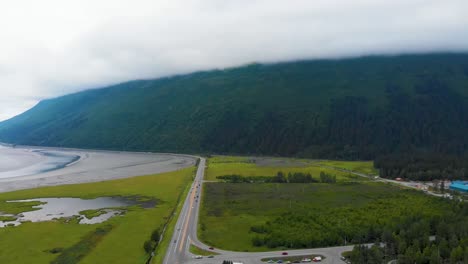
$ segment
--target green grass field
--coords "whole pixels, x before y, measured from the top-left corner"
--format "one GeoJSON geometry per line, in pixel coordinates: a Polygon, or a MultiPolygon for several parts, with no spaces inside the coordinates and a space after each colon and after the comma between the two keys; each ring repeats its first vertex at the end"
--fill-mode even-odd
{"type": "Polygon", "coordinates": [[[319,161],[318,164],[326,166],[339,168],[344,169],[369,175],[377,175],[379,174],[378,170],[374,168],[373,161],[336,161],[326,160],[324,161],[319,161]]]}
{"type": "MultiPolygon", "coordinates": [[[[298,159],[278,158],[273,158],[269,159],[265,162],[261,162],[256,163],[254,159],[245,157],[221,156],[218,156],[208,159],[208,166],[206,172],[205,180],[212,181],[218,181],[217,176],[229,175],[234,174],[245,176],[275,176],[279,170],[285,173],[290,173],[298,172],[309,173],[318,180],[320,172],[325,172],[336,176],[338,181],[364,181],[367,179],[363,177],[357,177],[348,173],[343,172],[327,168],[317,166],[318,162],[314,161],[298,159]]],[[[354,167],[366,168],[370,163],[358,162],[354,167]]],[[[349,162],[350,163],[345,163],[348,167],[353,163],[349,162]]]]}
{"type": "Polygon", "coordinates": [[[174,232],[177,220],[183,207],[185,198],[188,194],[191,188],[191,185],[187,184],[184,191],[180,194],[177,202],[177,206],[174,208],[172,218],[168,219],[169,223],[167,226],[162,240],[154,253],[156,254],[152,259],[151,264],[159,264],[163,263],[166,252],[169,245],[172,241],[171,240],[172,235],[174,232]]]}
{"type": "Polygon", "coordinates": [[[439,199],[430,197],[416,191],[403,189],[386,184],[373,182],[363,177],[350,176],[346,173],[317,166],[317,164],[348,169],[365,173],[374,174],[372,162],[312,161],[291,159],[290,166],[285,162],[271,162],[271,166],[255,164],[250,158],[236,157],[217,157],[209,159],[207,173],[208,180],[216,180],[216,176],[232,174],[247,176],[273,176],[277,171],[290,172],[310,172],[315,179],[323,171],[337,176],[337,184],[312,183],[308,184],[240,183],[206,182],[200,215],[199,236],[206,244],[223,249],[239,251],[264,251],[273,249],[318,247],[343,244],[345,240],[350,241],[372,229],[382,227],[399,217],[421,212],[419,216],[430,217],[443,214],[446,202],[439,199]],[[263,241],[254,245],[254,240],[263,241]],[[253,231],[252,228],[262,230],[259,232],[253,231]]]}
{"type": "MultiPolygon", "coordinates": [[[[112,218],[104,223],[92,225],[81,225],[73,221],[66,223],[64,221],[32,223],[25,223],[17,227],[0,228],[0,263],[50,263],[56,259],[60,261],[60,253],[68,251],[71,256],[85,253],[80,263],[145,263],[148,257],[143,248],[144,241],[149,239],[151,232],[165,223],[167,218],[176,206],[178,197],[191,181],[195,168],[189,168],[180,171],[95,183],[59,186],[25,190],[0,194],[0,211],[14,213],[30,209],[32,204],[16,204],[6,203],[7,200],[26,199],[48,197],[68,197],[91,198],[106,196],[143,196],[158,199],[158,204],[153,208],[145,209],[133,206],[126,212],[124,216],[112,218]],[[59,251],[54,254],[50,251],[59,251]]],[[[58,263],[77,263],[75,262],[54,262],[58,263]]],[[[165,237],[170,239],[170,235],[165,237]]]]}
{"type": "Polygon", "coordinates": [[[284,184],[214,183],[205,183],[200,222],[200,237],[202,241],[219,248],[238,251],[263,251],[272,249],[265,245],[259,246],[254,246],[252,240],[256,237],[271,239],[290,239],[292,244],[285,246],[273,246],[274,249],[314,247],[337,245],[344,243],[340,234],[348,234],[348,241],[366,228],[373,226],[383,226],[398,217],[410,215],[417,212],[428,216],[441,215],[447,205],[441,200],[427,196],[419,192],[410,190],[403,190],[387,184],[368,182],[362,183],[348,183],[326,184],[319,183],[307,184],[284,184]],[[274,230],[271,236],[254,233],[250,229],[256,226],[262,226],[274,230]]]}

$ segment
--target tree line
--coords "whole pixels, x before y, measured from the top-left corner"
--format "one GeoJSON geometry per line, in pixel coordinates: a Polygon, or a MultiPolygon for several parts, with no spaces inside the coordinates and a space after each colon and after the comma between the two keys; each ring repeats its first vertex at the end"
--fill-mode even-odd
{"type": "Polygon", "coordinates": [[[390,219],[379,219],[379,215],[370,215],[358,213],[348,210],[346,216],[340,215],[340,221],[332,223],[318,212],[288,213],[264,224],[251,226],[250,231],[256,235],[252,239],[252,244],[259,247],[278,248],[313,248],[352,244],[356,244],[350,257],[352,263],[386,263],[394,259],[403,264],[468,263],[468,203],[452,201],[443,215],[434,215],[430,216],[422,213],[411,213],[390,219]],[[371,247],[363,246],[368,243],[377,243],[371,247]]]}
{"type": "Polygon", "coordinates": [[[468,207],[466,203],[458,203],[447,209],[450,211],[446,216],[429,219],[410,217],[401,222],[386,226],[384,230],[379,234],[374,241],[361,241],[364,242],[376,242],[374,246],[369,247],[361,244],[354,247],[350,255],[350,259],[352,263],[362,263],[375,264],[386,263],[391,260],[396,260],[402,264],[461,264],[468,263],[468,207]]]}
{"type": "Polygon", "coordinates": [[[290,172],[286,174],[280,171],[274,176],[244,176],[235,174],[218,176],[216,178],[224,181],[230,183],[320,183],[336,183],[336,176],[324,172],[320,172],[319,179],[314,178],[310,173],[296,172],[290,172]]]}
{"type": "Polygon", "coordinates": [[[379,169],[381,177],[388,178],[403,178],[411,180],[431,181],[434,180],[464,180],[468,179],[468,157],[464,156],[460,156],[438,154],[430,152],[417,152],[410,154],[392,154],[379,157],[374,161],[374,166],[379,169]]]}

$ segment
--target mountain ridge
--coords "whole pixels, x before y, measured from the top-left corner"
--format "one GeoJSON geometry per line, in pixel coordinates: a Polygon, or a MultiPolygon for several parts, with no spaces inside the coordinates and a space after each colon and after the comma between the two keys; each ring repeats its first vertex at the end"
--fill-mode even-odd
{"type": "Polygon", "coordinates": [[[0,141],[19,144],[128,150],[199,153],[230,153],[350,159],[372,159],[381,154],[417,150],[427,150],[464,156],[468,143],[462,136],[468,129],[468,54],[464,53],[389,56],[373,56],[348,59],[310,60],[270,64],[252,64],[242,67],[208,71],[147,80],[137,80],[76,93],[42,101],[24,113],[0,123],[0,141]]]}

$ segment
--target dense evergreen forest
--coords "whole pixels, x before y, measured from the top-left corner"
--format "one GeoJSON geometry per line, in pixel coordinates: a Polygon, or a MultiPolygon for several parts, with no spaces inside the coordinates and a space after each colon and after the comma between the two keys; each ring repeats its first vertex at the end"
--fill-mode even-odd
{"type": "Polygon", "coordinates": [[[377,237],[377,241],[376,245],[369,247],[362,245],[355,246],[350,256],[351,263],[363,263],[374,264],[387,263],[391,260],[398,260],[398,263],[405,264],[439,264],[443,263],[458,264],[463,264],[468,263],[468,207],[465,202],[459,204],[455,204],[446,211],[450,212],[445,216],[429,220],[416,217],[408,217],[403,221],[387,226],[377,237]]]}
{"type": "MultiPolygon", "coordinates": [[[[389,219],[378,219],[378,215],[360,216],[368,220],[374,220],[358,226],[348,226],[343,231],[341,227],[331,226],[324,221],[324,217],[316,213],[306,212],[302,214],[287,214],[264,225],[252,226],[250,231],[259,235],[253,238],[252,242],[255,246],[303,248],[323,247],[349,243],[356,244],[349,257],[352,263],[380,264],[395,260],[402,264],[440,264],[444,263],[463,264],[468,263],[468,204],[455,202],[447,210],[443,216],[435,216],[429,217],[419,213],[415,213],[389,219]],[[307,231],[321,221],[324,226],[320,232],[312,233],[307,231]],[[375,246],[367,246],[366,243],[375,243],[375,246]]],[[[347,215],[346,221],[355,222],[354,218],[359,218],[356,213],[347,215]]]]}
{"type": "Polygon", "coordinates": [[[380,176],[388,178],[396,178],[398,177],[410,180],[424,180],[428,181],[445,179],[443,180],[468,179],[468,157],[464,156],[460,156],[428,152],[422,153],[416,151],[413,153],[397,153],[386,155],[378,156],[374,162],[374,166],[380,170],[380,176]]]}
{"type": "Polygon", "coordinates": [[[253,64],[242,67],[209,71],[152,80],[139,80],[42,101],[34,108],[10,120],[0,123],[0,140],[7,143],[37,145],[189,153],[228,153],[309,157],[352,160],[357,159],[376,159],[383,176],[392,177],[407,173],[411,179],[432,179],[441,174],[449,178],[466,178],[464,161],[468,148],[468,74],[468,54],[427,54],[383,57],[376,56],[350,59],[305,61],[267,65],[253,64]],[[431,161],[434,154],[445,158],[434,167],[431,161]],[[415,168],[410,161],[422,159],[415,168]]]}

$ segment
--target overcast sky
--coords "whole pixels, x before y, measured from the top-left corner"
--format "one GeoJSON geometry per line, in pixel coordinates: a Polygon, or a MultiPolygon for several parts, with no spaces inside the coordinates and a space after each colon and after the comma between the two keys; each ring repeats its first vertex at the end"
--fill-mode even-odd
{"type": "Polygon", "coordinates": [[[468,0],[462,0],[227,0],[40,0],[1,0],[0,5],[0,121],[9,118],[31,107],[41,100],[81,90],[138,78],[151,78],[203,69],[220,68],[255,62],[272,62],[311,58],[330,58],[371,54],[386,54],[439,51],[468,51],[468,0]]]}

